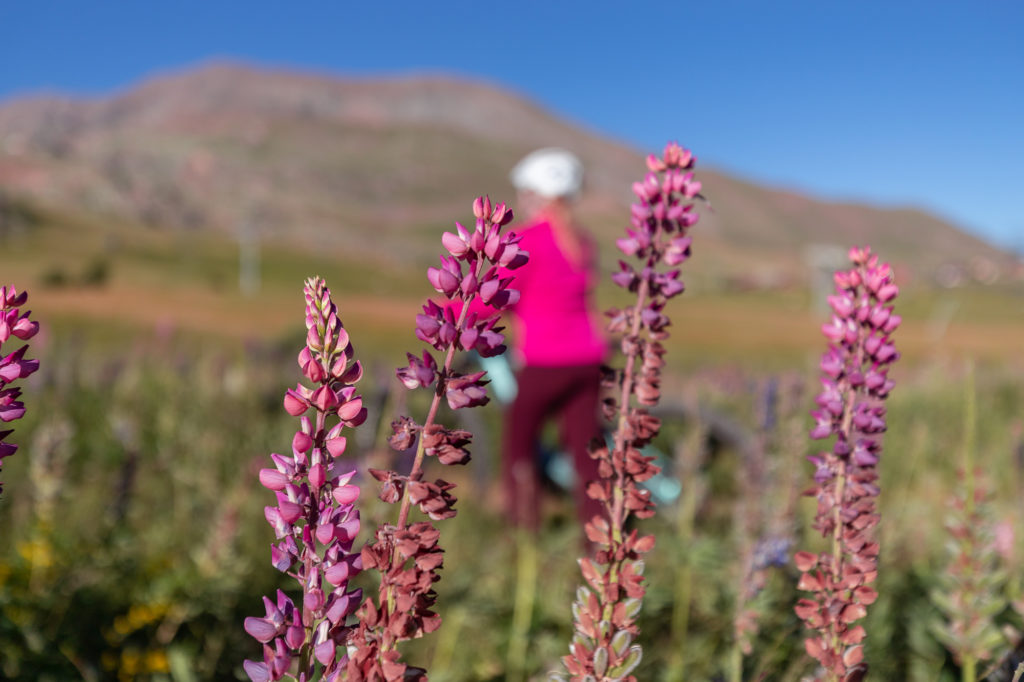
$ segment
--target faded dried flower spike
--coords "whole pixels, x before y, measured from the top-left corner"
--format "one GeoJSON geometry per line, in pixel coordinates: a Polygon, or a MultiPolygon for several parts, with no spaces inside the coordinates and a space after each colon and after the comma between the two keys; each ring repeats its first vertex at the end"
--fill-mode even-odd
{"type": "Polygon", "coordinates": [[[830,345],[820,362],[823,390],[816,398],[815,425],[810,435],[814,439],[836,438],[831,450],[808,458],[815,466],[814,485],[806,494],[817,498],[817,511],[813,527],[832,542],[830,550],[816,554],[804,550],[795,554],[795,564],[802,573],[798,588],[812,593],[812,597],[800,599],[794,610],[813,632],[805,641],[806,652],[820,663],[828,682],[861,680],[867,671],[862,644],[867,632],[857,622],[866,615],[866,608],[878,598],[871,585],[877,578],[879,545],[873,531],[879,520],[875,502],[879,492],[877,465],[882,451],[881,434],[886,430],[884,401],[894,385],[887,372],[899,355],[890,337],[901,321],[890,302],[899,294],[890,268],[866,247],[849,250],[852,269],[835,273],[836,294],[828,299],[834,313],[832,320],[821,328],[830,345]]]}
{"type": "MultiPolygon", "coordinates": [[[[39,361],[34,359],[24,359],[29,345],[22,345],[12,352],[3,356],[3,346],[9,342],[12,337],[22,341],[30,340],[38,331],[39,327],[38,323],[30,319],[30,311],[20,312],[20,308],[27,302],[27,292],[18,293],[14,286],[1,286],[0,291],[0,416],[4,424],[19,420],[24,414],[26,408],[20,400],[21,389],[11,385],[16,381],[27,377],[39,369],[39,361]]],[[[14,454],[19,446],[6,440],[13,433],[13,429],[0,430],[0,466],[3,459],[14,454]]],[[[0,482],[0,493],[2,493],[2,482],[0,482]]]]}
{"type": "Polygon", "coordinates": [[[996,652],[1006,648],[1008,641],[997,625],[995,616],[1008,605],[1003,588],[1007,576],[999,566],[990,509],[991,495],[985,484],[984,471],[979,467],[971,471],[959,471],[961,490],[951,501],[947,523],[949,561],[944,572],[939,575],[937,587],[931,593],[932,601],[944,617],[944,621],[936,624],[934,630],[939,640],[953,655],[956,662],[961,668],[961,680],[973,681],[978,679],[978,665],[993,658],[996,652]]]}
{"type": "Polygon", "coordinates": [[[432,585],[440,579],[443,555],[434,521],[456,516],[453,484],[441,479],[431,481],[424,479],[424,458],[434,456],[443,464],[456,465],[469,462],[470,432],[448,429],[435,421],[443,397],[452,410],[482,405],[488,401],[483,371],[462,375],[451,370],[456,352],[474,350],[485,358],[505,352],[504,338],[498,325],[499,313],[519,299],[506,273],[526,263],[529,255],[518,247],[520,238],[511,232],[502,234],[501,228],[512,220],[512,213],[502,202],[493,206],[489,197],[478,197],[473,204],[476,225],[469,229],[456,222],[456,233],[445,232],[441,241],[448,255],[440,257],[440,267],[428,269],[427,278],[436,291],[462,306],[441,306],[429,300],[416,318],[415,336],[444,355],[440,364],[428,349],[417,356],[408,352],[408,364],[395,371],[400,381],[407,389],[428,388],[434,395],[425,420],[421,425],[405,415],[394,420],[390,445],[399,452],[416,446],[412,470],[404,475],[392,470],[369,470],[381,484],[380,498],[389,503],[400,503],[397,524],[382,524],[360,554],[364,568],[377,570],[381,576],[376,600],[370,595],[358,611],[359,623],[350,643],[351,654],[346,672],[349,681],[426,679],[426,670],[403,663],[397,644],[439,629],[442,620],[434,610],[436,595],[432,585]],[[496,312],[483,318],[470,311],[470,302],[478,298],[496,312]],[[410,522],[410,512],[415,505],[428,520],[410,522]]]}
{"type": "Polygon", "coordinates": [[[300,383],[284,395],[284,409],[301,422],[293,438],[291,455],[271,454],[275,467],[260,470],[259,482],[275,494],[277,505],[265,507],[265,516],[278,538],[271,548],[272,565],[297,581],[302,599],[297,603],[279,589],[274,600],[264,597],[265,616],[245,619],[245,630],[263,645],[263,662],[245,660],[244,669],[253,682],[277,681],[288,675],[297,680],[312,680],[319,666],[321,681],[340,681],[347,663],[348,617],[360,605],[361,590],[348,588],[349,579],[362,569],[362,559],[351,549],[360,527],[359,512],[353,507],[360,489],[351,482],[356,471],[346,471],[342,459],[347,444],[341,429],[360,425],[367,415],[354,385],[362,376],[361,364],[353,359],[353,349],[326,284],[318,277],[305,282],[307,343],[298,356],[298,363],[310,386],[300,383]]]}
{"type": "Polygon", "coordinates": [[[627,531],[629,517],[647,518],[655,513],[649,491],[638,486],[660,471],[640,449],[656,436],[661,423],[644,408],[657,404],[660,396],[660,376],[665,350],[661,342],[668,337],[669,320],[663,311],[668,299],[683,292],[679,269],[663,270],[682,264],[690,255],[689,229],[700,216],[693,209],[701,187],[690,171],[695,161],[690,152],[671,142],[660,159],[652,155],[646,160],[650,172],[632,187],[638,201],[631,206],[631,226],[617,244],[622,253],[639,261],[637,266],[619,260],[619,271],[611,277],[616,284],[637,295],[634,306],[609,311],[609,331],[622,335],[621,347],[626,359],[623,371],[606,369],[606,385],[617,393],[603,402],[604,417],[617,423],[611,449],[596,441],[590,454],[598,461],[599,480],[588,483],[587,494],[602,504],[605,513],[585,524],[585,532],[594,549],[594,556],[579,559],[586,586],[579,586],[573,608],[575,632],[568,655],[563,658],[566,672],[553,672],[550,679],[590,681],[634,680],[632,672],[640,662],[642,649],[634,640],[638,633],[636,621],[645,592],[642,555],[654,547],[654,536],[640,536],[635,529],[627,531]]]}

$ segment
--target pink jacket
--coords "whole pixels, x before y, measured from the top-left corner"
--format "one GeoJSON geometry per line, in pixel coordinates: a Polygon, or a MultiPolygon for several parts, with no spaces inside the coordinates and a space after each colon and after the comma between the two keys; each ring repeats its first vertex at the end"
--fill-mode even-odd
{"type": "MultiPolygon", "coordinates": [[[[519,246],[530,253],[528,264],[508,273],[514,277],[511,287],[520,291],[520,300],[512,309],[516,352],[523,364],[529,366],[573,366],[601,363],[605,355],[605,343],[600,331],[592,299],[596,256],[590,244],[584,244],[584,263],[576,264],[560,249],[551,223],[545,218],[538,218],[536,222],[515,231],[523,236],[519,246]]],[[[474,312],[486,312],[485,305],[472,305],[474,312]]]]}

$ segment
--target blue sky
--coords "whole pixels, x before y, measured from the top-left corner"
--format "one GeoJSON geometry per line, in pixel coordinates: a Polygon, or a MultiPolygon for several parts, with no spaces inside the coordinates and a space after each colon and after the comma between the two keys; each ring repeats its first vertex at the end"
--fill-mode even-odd
{"type": "Polygon", "coordinates": [[[97,95],[122,89],[149,75],[221,56],[342,74],[447,73],[469,76],[505,86],[590,129],[653,152],[672,138],[693,149],[701,162],[756,181],[835,199],[927,208],[1001,244],[1024,247],[1024,3],[995,0],[968,2],[845,2],[729,1],[705,2],[470,2],[465,0],[387,3],[182,0],[175,2],[9,1],[0,3],[0,100],[45,89],[97,95]]]}

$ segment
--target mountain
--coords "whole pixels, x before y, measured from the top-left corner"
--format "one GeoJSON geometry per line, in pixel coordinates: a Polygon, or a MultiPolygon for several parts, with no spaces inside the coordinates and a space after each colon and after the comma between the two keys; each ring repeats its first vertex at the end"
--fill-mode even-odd
{"type": "MultiPolygon", "coordinates": [[[[344,250],[358,256],[373,254],[385,243],[394,258],[421,259],[436,249],[438,229],[468,214],[468,201],[478,193],[512,199],[505,173],[524,153],[539,146],[560,145],[579,153],[588,170],[588,195],[580,210],[608,244],[625,220],[632,182],[644,172],[642,152],[563,120],[519,95],[493,85],[445,77],[344,78],[217,63],[155,78],[114,96],[92,99],[45,95],[0,103],[0,193],[66,211],[87,212],[160,228],[183,231],[258,232],[264,240],[320,250],[344,250]]],[[[699,226],[704,273],[719,282],[753,286],[782,284],[807,272],[805,261],[817,245],[869,244],[912,274],[928,280],[942,264],[992,263],[998,268],[1012,261],[1006,254],[936,217],[920,211],[835,203],[750,183],[698,165],[697,172],[712,206],[699,226]]]]}

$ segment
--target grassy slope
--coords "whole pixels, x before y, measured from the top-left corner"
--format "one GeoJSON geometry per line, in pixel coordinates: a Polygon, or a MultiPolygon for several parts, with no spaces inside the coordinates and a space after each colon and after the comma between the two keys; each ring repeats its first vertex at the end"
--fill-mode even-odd
{"type": "MultiPolygon", "coordinates": [[[[422,275],[430,262],[422,258],[390,259],[387,234],[369,259],[361,249],[357,258],[338,247],[310,251],[277,244],[264,244],[262,289],[256,297],[239,294],[237,245],[219,234],[159,231],[78,214],[74,217],[30,210],[29,227],[3,243],[3,280],[32,290],[32,306],[41,319],[56,328],[86,329],[103,340],[134,331],[171,328],[220,342],[269,341],[297,331],[303,278],[317,273],[325,277],[335,293],[347,325],[366,352],[392,361],[404,348],[413,346],[412,319],[422,298],[433,292],[422,275]],[[109,275],[102,286],[85,286],[79,280],[95,264],[104,263],[109,275]],[[69,281],[64,287],[47,287],[44,280],[58,271],[69,281]]],[[[673,305],[674,330],[669,354],[675,367],[736,363],[751,367],[774,368],[804,364],[821,346],[818,329],[824,317],[810,306],[805,292],[719,293],[701,285],[708,275],[696,275],[694,289],[673,305]]],[[[907,321],[898,338],[910,364],[966,355],[997,361],[1014,361],[1024,345],[1024,300],[1018,291],[991,289],[963,289],[938,293],[914,286],[905,291],[898,304],[907,321]]],[[[598,294],[602,308],[621,299],[610,285],[603,284],[598,294]]],[[[424,240],[439,238],[441,227],[415,229],[424,240]]],[[[615,255],[605,248],[606,268],[615,255]]],[[[701,263],[699,249],[692,265],[701,263]]]]}
{"type": "MultiPolygon", "coordinates": [[[[579,128],[510,93],[476,83],[444,78],[345,80],[232,65],[212,65],[149,81],[112,98],[90,101],[27,99],[0,106],[0,137],[17,141],[0,150],[0,184],[13,194],[30,196],[67,212],[98,209],[146,224],[191,225],[198,231],[231,234],[243,218],[259,212],[261,229],[277,239],[319,251],[327,248],[374,258],[377,244],[385,240],[391,253],[408,261],[432,257],[436,236],[429,241],[420,226],[440,227],[461,214],[467,196],[488,192],[500,199],[512,198],[506,171],[529,149],[558,143],[579,153],[589,173],[583,213],[604,243],[610,244],[628,210],[629,186],[644,170],[639,151],[579,128]]],[[[926,280],[941,262],[965,263],[977,255],[1004,265],[1007,256],[935,217],[920,212],[820,201],[789,191],[764,187],[700,166],[697,173],[714,205],[702,223],[702,255],[690,268],[722,283],[745,278],[757,281],[803,280],[805,248],[819,244],[871,243],[903,270],[903,281],[926,280]]]]}

